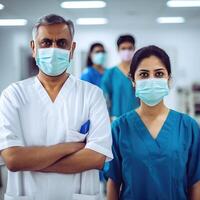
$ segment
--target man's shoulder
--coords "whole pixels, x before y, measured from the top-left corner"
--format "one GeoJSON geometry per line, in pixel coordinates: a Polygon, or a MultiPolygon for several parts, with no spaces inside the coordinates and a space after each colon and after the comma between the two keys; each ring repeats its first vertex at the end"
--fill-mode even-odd
{"type": "Polygon", "coordinates": [[[27,96],[28,92],[32,92],[33,91],[29,89],[31,84],[32,86],[34,82],[34,77],[28,79],[16,82],[15,82],[11,84],[6,88],[2,91],[1,96],[2,101],[4,99],[8,99],[12,102],[13,106],[14,104],[17,105],[17,106],[25,103],[25,100],[27,96]]]}
{"type": "Polygon", "coordinates": [[[83,92],[87,92],[90,93],[96,91],[101,91],[101,89],[97,86],[88,82],[75,77],[72,75],[70,75],[70,78],[73,79],[74,82],[78,90],[79,89],[83,91],[83,92]]]}
{"type": "Polygon", "coordinates": [[[16,93],[20,91],[25,90],[28,86],[29,88],[31,84],[32,86],[35,80],[35,77],[33,77],[23,80],[12,83],[6,88],[4,89],[2,93],[9,93],[7,94],[12,93],[16,93]]]}
{"type": "Polygon", "coordinates": [[[117,68],[119,67],[116,66],[115,66],[108,68],[105,72],[104,77],[110,77],[114,75],[112,74],[115,74],[118,69],[117,68]]]}

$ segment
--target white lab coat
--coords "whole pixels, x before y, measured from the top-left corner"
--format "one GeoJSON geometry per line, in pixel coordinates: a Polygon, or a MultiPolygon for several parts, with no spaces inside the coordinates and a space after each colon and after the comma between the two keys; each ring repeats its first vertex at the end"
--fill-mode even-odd
{"type": "MultiPolygon", "coordinates": [[[[80,141],[86,140],[86,148],[91,149],[107,156],[107,160],[112,159],[111,145],[112,141],[111,136],[110,123],[105,101],[101,90],[91,84],[77,79],[71,75],[64,84],[54,103],[51,100],[37,77],[35,77],[13,84],[3,91],[0,100],[0,150],[15,146],[47,146],[65,142],[80,141]],[[87,135],[83,135],[79,133],[80,128],[87,120],[91,120],[90,129],[87,135]]],[[[20,172],[8,172],[8,178],[7,191],[5,195],[5,200],[69,200],[73,199],[80,200],[99,200],[99,177],[98,170],[90,170],[82,173],[72,174],[44,173],[26,171],[20,172]]]]}

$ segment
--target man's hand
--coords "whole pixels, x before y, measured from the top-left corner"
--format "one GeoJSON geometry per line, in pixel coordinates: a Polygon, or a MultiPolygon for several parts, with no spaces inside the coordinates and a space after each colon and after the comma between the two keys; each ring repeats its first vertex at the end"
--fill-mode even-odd
{"type": "Polygon", "coordinates": [[[107,157],[103,155],[92,150],[88,149],[85,148],[75,153],[64,158],[63,158],[52,165],[42,170],[38,170],[41,172],[45,172],[62,173],[67,174],[78,173],[89,170],[94,169],[102,169],[106,158],[107,157]]]}
{"type": "Polygon", "coordinates": [[[34,171],[41,170],[50,166],[56,162],[64,157],[65,157],[79,151],[85,147],[85,143],[64,143],[62,144],[58,144],[47,147],[43,146],[44,147],[11,147],[4,150],[1,153],[6,165],[10,171],[16,172],[17,171],[34,171]]]}

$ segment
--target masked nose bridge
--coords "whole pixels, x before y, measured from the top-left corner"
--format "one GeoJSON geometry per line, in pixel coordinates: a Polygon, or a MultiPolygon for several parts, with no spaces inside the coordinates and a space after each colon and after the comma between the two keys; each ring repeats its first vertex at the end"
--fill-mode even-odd
{"type": "Polygon", "coordinates": [[[52,41],[52,48],[58,48],[57,43],[56,41],[52,41]]]}
{"type": "Polygon", "coordinates": [[[149,72],[149,79],[153,79],[156,78],[154,72],[149,72]]]}

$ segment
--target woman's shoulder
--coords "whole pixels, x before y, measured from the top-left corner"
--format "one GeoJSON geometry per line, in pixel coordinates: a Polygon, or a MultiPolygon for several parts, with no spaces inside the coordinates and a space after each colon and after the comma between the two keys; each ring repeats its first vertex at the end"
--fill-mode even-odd
{"type": "Polygon", "coordinates": [[[87,74],[88,74],[92,73],[93,69],[94,68],[89,66],[83,70],[82,75],[87,74]]]}
{"type": "Polygon", "coordinates": [[[178,123],[178,121],[184,125],[184,126],[188,128],[195,127],[199,127],[199,124],[195,118],[188,114],[180,112],[174,110],[170,111],[173,112],[174,115],[177,123],[178,123]]]}
{"type": "Polygon", "coordinates": [[[133,111],[130,111],[122,115],[115,120],[114,120],[112,124],[114,125],[112,126],[119,126],[117,127],[123,126],[129,122],[130,120],[134,119],[135,115],[136,115],[136,111],[135,110],[131,110],[133,111]]]}
{"type": "Polygon", "coordinates": [[[82,73],[80,78],[83,80],[87,81],[91,81],[90,80],[92,77],[93,72],[92,71],[93,68],[92,67],[88,67],[84,69],[82,73]]]}

